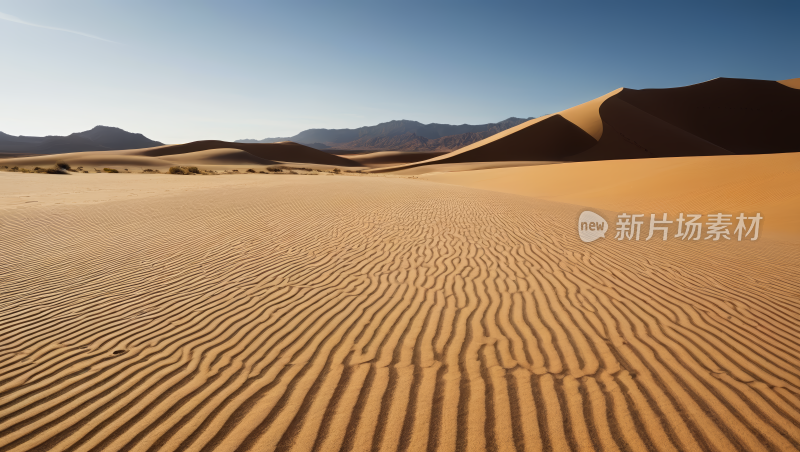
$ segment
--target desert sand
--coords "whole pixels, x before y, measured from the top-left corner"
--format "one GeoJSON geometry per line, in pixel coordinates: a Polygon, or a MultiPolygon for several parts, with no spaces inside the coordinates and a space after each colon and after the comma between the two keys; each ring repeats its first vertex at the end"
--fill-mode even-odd
{"type": "Polygon", "coordinates": [[[795,170],[769,172],[768,165],[796,168],[796,154],[778,162],[718,160],[743,157],[709,157],[637,167],[623,160],[594,169],[575,163],[421,176],[448,182],[368,175],[294,175],[182,176],[131,174],[74,174],[67,176],[0,172],[0,299],[0,450],[322,450],[423,450],[784,451],[800,449],[800,244],[771,233],[782,208],[789,228],[796,212],[797,191],[778,197],[774,188],[797,176],[795,170]],[[739,208],[725,201],[741,195],[748,209],[768,206],[760,240],[743,242],[617,241],[609,238],[588,244],[578,241],[575,220],[586,204],[611,219],[618,209],[672,206],[658,184],[685,173],[675,197],[709,198],[691,208],[739,208]],[[716,188],[700,175],[712,167],[728,185],[716,188]]]}
{"type": "Polygon", "coordinates": [[[619,212],[638,213],[666,213],[675,218],[680,212],[707,213],[761,213],[767,220],[765,234],[776,234],[786,239],[800,239],[800,158],[800,153],[762,155],[680,157],[670,158],[585,162],[556,165],[536,166],[442,173],[423,173],[421,167],[402,172],[418,171],[423,179],[534,197],[619,212]]]}

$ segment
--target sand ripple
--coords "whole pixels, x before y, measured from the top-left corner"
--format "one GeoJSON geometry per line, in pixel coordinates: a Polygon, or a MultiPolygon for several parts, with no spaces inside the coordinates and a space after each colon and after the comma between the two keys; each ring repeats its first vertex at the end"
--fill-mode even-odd
{"type": "Polygon", "coordinates": [[[228,186],[223,190],[183,191],[167,197],[0,211],[0,450],[414,450],[660,450],[797,450],[800,446],[800,262],[798,249],[766,242],[730,244],[579,242],[574,227],[578,207],[504,194],[411,180],[345,177],[295,177],[276,186],[228,186]]]}

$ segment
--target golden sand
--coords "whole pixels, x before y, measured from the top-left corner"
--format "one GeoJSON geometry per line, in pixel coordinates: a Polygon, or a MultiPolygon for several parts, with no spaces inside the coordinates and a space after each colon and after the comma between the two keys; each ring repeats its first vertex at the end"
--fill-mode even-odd
{"type": "MultiPolygon", "coordinates": [[[[0,450],[323,450],[477,450],[629,450],[796,450],[800,445],[800,246],[764,237],[754,242],[580,242],[575,231],[579,205],[429,181],[365,176],[179,176],[131,174],[76,174],[65,176],[0,172],[0,300],[0,450]]],[[[519,168],[518,178],[574,164],[519,168]]],[[[560,196],[579,200],[579,190],[560,196]]],[[[511,169],[474,171],[486,175],[511,169]]]]}

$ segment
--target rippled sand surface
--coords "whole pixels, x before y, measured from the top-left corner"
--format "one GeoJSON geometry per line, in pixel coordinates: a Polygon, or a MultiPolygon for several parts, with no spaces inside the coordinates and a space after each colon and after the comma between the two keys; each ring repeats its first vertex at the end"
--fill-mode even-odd
{"type": "Polygon", "coordinates": [[[196,176],[96,175],[54,176],[4,173],[0,182],[10,188],[0,213],[0,450],[303,450],[550,450],[554,451],[797,450],[800,443],[800,247],[782,242],[618,242],[607,238],[587,245],[577,240],[577,205],[412,179],[334,176],[196,176]],[[112,190],[122,180],[141,189],[112,190]]]}

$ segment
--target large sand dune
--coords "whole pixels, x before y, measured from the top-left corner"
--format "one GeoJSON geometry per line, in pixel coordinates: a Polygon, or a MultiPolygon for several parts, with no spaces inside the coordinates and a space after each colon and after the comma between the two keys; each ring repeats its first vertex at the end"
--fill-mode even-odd
{"type": "MultiPolygon", "coordinates": [[[[0,229],[0,450],[319,450],[323,451],[406,450],[790,451],[800,447],[800,245],[765,237],[755,242],[620,242],[608,239],[585,245],[576,238],[577,205],[429,181],[370,176],[200,177],[87,174],[56,176],[0,172],[0,229]]],[[[759,194],[760,184],[731,173],[740,193],[759,194]]],[[[526,168],[565,171],[579,163],[526,168]]]]}
{"type": "Polygon", "coordinates": [[[636,90],[621,88],[584,104],[557,113],[532,120],[450,153],[424,161],[384,168],[378,171],[393,171],[428,165],[471,162],[502,161],[588,161],[641,158],[794,152],[800,151],[800,134],[796,131],[800,119],[800,93],[798,80],[771,81],[719,78],[699,84],[677,88],[636,90]]]}

